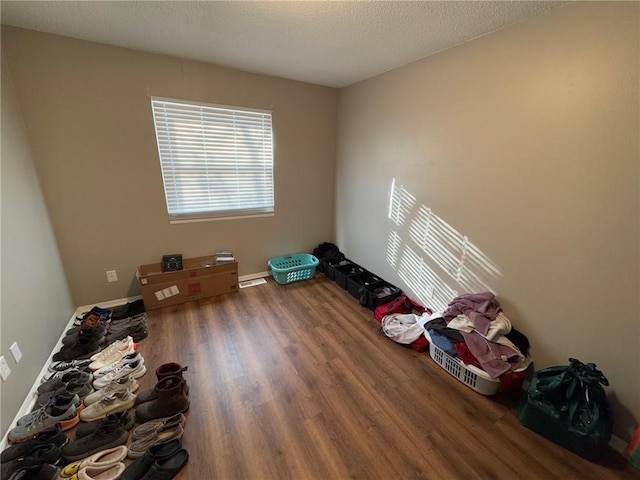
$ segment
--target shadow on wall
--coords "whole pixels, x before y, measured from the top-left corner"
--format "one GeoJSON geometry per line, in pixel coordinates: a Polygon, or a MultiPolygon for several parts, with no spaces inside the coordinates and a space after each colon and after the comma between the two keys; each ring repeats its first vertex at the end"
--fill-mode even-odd
{"type": "Polygon", "coordinates": [[[492,291],[490,284],[493,279],[503,276],[500,269],[475,245],[469,241],[468,237],[460,233],[424,205],[417,205],[416,198],[404,186],[397,184],[395,177],[390,184],[388,217],[394,224],[389,234],[386,255],[387,262],[393,267],[400,277],[415,294],[420,302],[436,311],[443,311],[450,301],[460,293],[492,291]],[[398,230],[403,229],[411,243],[404,241],[398,230]],[[455,282],[458,288],[451,287],[445,279],[455,282]]]}

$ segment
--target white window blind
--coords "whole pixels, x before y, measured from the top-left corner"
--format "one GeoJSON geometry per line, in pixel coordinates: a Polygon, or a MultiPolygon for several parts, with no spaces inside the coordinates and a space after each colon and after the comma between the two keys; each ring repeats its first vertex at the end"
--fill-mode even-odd
{"type": "Polygon", "coordinates": [[[213,105],[152,97],[152,107],[166,200],[170,220],[251,215],[272,213],[274,209],[272,118],[271,112],[213,105]]]}

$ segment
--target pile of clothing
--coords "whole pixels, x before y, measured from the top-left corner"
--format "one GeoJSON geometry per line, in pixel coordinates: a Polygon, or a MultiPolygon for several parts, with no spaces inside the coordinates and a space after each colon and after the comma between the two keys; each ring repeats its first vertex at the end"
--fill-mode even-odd
{"type": "Polygon", "coordinates": [[[524,373],[531,363],[531,358],[528,356],[530,345],[526,336],[514,328],[491,291],[471,294],[464,294],[453,299],[444,312],[433,316],[424,326],[432,342],[451,356],[461,359],[464,364],[473,365],[485,371],[491,378],[500,380],[502,392],[520,389],[525,378],[524,373]]]}

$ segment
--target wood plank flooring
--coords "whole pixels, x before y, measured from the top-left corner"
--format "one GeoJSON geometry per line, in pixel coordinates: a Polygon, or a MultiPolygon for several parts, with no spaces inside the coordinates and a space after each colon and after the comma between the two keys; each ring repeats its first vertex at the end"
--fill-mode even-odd
{"type": "Polygon", "coordinates": [[[383,337],[372,314],[333,282],[320,275],[312,280],[282,286],[269,279],[267,283],[217,298],[148,312],[149,337],[139,344],[149,371],[140,381],[142,391],[155,385],[154,368],[171,360],[189,366],[185,376],[189,385],[191,402],[183,443],[191,459],[177,479],[469,479],[640,479],[640,473],[613,451],[599,464],[591,463],[521,426],[516,416],[517,395],[480,396],[439,367],[428,355],[405,348],[383,337]]]}

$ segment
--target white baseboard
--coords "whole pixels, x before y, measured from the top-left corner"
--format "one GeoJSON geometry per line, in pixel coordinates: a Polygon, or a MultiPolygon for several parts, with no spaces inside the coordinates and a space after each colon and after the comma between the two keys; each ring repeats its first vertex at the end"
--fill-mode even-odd
{"type": "Polygon", "coordinates": [[[627,446],[627,443],[620,438],[614,435],[612,435],[612,437],[609,443],[609,446],[616,451],[620,453],[623,453],[627,446]]]}
{"type": "Polygon", "coordinates": [[[47,373],[49,364],[52,362],[52,357],[62,346],[62,340],[65,336],[65,332],[73,326],[75,318],[91,310],[94,306],[98,306],[102,308],[109,308],[125,304],[143,298],[140,296],[135,296],[84,306],[78,307],[63,330],[57,342],[27,395],[24,401],[12,422],[5,435],[0,443],[0,450],[4,450],[8,445],[7,437],[9,432],[17,423],[18,419],[29,413],[35,408],[38,394],[37,393],[38,386],[41,385],[41,378],[47,373]]]}

